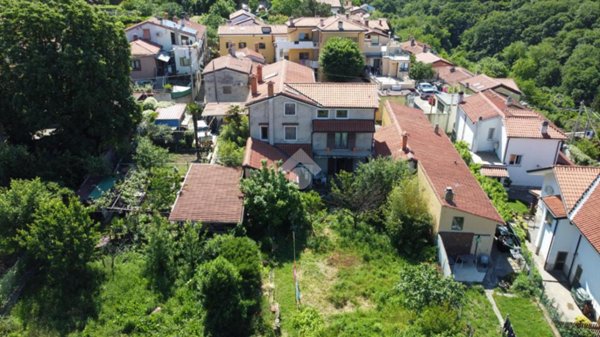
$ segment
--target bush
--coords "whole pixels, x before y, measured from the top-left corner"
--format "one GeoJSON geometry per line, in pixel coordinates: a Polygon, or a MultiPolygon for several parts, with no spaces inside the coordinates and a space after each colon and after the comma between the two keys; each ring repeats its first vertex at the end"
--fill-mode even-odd
{"type": "Polygon", "coordinates": [[[408,266],[400,273],[400,281],[396,287],[396,290],[399,295],[400,303],[407,308],[413,310],[420,310],[434,303],[447,304],[457,308],[463,302],[465,293],[464,286],[450,278],[444,277],[433,267],[427,264],[421,264],[414,266],[408,266]]]}
{"type": "Polygon", "coordinates": [[[143,103],[143,110],[156,110],[158,105],[158,101],[153,97],[149,97],[145,99],[143,103]]]}
{"type": "Polygon", "coordinates": [[[134,153],[133,158],[138,166],[143,169],[149,169],[153,167],[160,167],[166,165],[169,158],[168,150],[153,145],[149,139],[142,137],[138,138],[138,140],[135,155],[134,153]]]}
{"type": "Polygon", "coordinates": [[[597,162],[586,154],[576,146],[569,146],[569,151],[570,157],[576,164],[581,165],[597,165],[597,162]]]}
{"type": "Polygon", "coordinates": [[[238,167],[242,165],[243,161],[244,154],[245,148],[237,146],[234,142],[219,139],[218,152],[218,156],[219,160],[223,165],[233,167],[238,167]]]}
{"type": "Polygon", "coordinates": [[[325,325],[324,321],[319,312],[319,311],[311,307],[305,306],[301,310],[295,313],[290,319],[292,328],[298,336],[307,337],[317,337],[322,336],[325,325]]]}
{"type": "Polygon", "coordinates": [[[170,293],[176,278],[177,274],[175,259],[176,254],[173,234],[171,232],[171,224],[163,218],[159,216],[154,216],[148,234],[148,243],[146,247],[146,274],[152,282],[152,287],[166,298],[170,293]]]}
{"type": "Polygon", "coordinates": [[[586,138],[582,138],[576,142],[576,147],[589,157],[596,160],[600,160],[600,144],[599,144],[597,139],[591,140],[586,138]]]}
{"type": "Polygon", "coordinates": [[[526,297],[531,297],[538,296],[541,292],[542,280],[539,274],[533,272],[529,275],[523,272],[518,275],[514,281],[511,286],[511,291],[512,291],[526,297]]]}
{"type": "Polygon", "coordinates": [[[347,38],[341,37],[332,37],[327,40],[320,52],[319,63],[323,68],[326,78],[332,81],[348,81],[361,75],[364,68],[364,59],[357,43],[347,38]]]}
{"type": "Polygon", "coordinates": [[[422,312],[421,317],[417,320],[417,324],[425,336],[441,336],[456,337],[461,336],[462,323],[459,318],[457,310],[451,306],[445,305],[437,305],[433,304],[433,306],[428,307],[422,312]]]}

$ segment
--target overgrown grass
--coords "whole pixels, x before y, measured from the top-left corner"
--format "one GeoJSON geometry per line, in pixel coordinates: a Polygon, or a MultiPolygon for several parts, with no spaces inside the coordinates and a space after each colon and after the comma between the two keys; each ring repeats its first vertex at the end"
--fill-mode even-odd
{"type": "Polygon", "coordinates": [[[499,295],[493,295],[499,309],[503,316],[509,315],[514,329],[517,336],[522,337],[552,337],[553,334],[544,317],[541,309],[533,302],[529,299],[520,297],[511,297],[499,295]]]}
{"type": "Polygon", "coordinates": [[[485,296],[482,288],[469,288],[466,293],[466,301],[463,308],[463,316],[465,320],[474,330],[474,336],[481,337],[495,337],[500,336],[500,330],[499,323],[492,309],[491,305],[485,296]]]}
{"type": "Polygon", "coordinates": [[[518,215],[525,215],[530,212],[527,206],[527,205],[522,202],[518,200],[513,200],[515,201],[510,201],[508,202],[508,206],[512,212],[513,212],[518,215]]]}

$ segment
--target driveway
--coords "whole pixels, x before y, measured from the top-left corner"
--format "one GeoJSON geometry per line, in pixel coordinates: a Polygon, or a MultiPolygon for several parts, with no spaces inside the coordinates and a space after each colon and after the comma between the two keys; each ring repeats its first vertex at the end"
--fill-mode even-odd
{"type": "MultiPolygon", "coordinates": [[[[532,254],[533,261],[541,275],[546,294],[554,303],[554,307],[556,307],[561,315],[561,321],[574,322],[576,317],[583,314],[576,304],[570,292],[570,288],[566,284],[566,280],[559,275],[555,276],[544,269],[544,262],[541,256],[535,254],[536,248],[532,242],[526,241],[527,247],[532,254]]],[[[534,227],[532,221],[528,221],[529,229],[532,241],[535,241],[538,229],[534,227]]]]}

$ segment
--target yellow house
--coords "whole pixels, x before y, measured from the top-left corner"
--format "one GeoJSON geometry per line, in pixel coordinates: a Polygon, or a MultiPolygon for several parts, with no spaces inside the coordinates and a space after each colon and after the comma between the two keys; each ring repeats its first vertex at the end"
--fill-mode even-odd
{"type": "Polygon", "coordinates": [[[434,233],[441,236],[448,256],[456,258],[457,256],[491,254],[494,236],[497,225],[504,224],[503,220],[442,129],[432,126],[421,110],[416,109],[387,101],[384,107],[383,126],[375,134],[375,150],[378,156],[392,156],[393,158],[409,160],[412,166],[416,168],[420,187],[434,221],[434,233]]]}
{"type": "Polygon", "coordinates": [[[275,40],[279,38],[285,38],[287,34],[287,27],[283,25],[242,25],[238,26],[234,25],[226,25],[218,27],[219,45],[219,52],[221,56],[227,55],[231,49],[237,50],[245,48],[248,48],[262,54],[268,64],[275,62],[275,40]]]}

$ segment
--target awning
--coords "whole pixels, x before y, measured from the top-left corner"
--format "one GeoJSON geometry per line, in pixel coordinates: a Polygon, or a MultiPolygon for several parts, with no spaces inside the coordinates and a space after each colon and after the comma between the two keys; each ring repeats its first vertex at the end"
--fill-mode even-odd
{"type": "Polygon", "coordinates": [[[480,172],[483,176],[497,178],[505,178],[510,176],[506,167],[496,166],[483,166],[485,167],[481,167],[480,172]]]}
{"type": "Polygon", "coordinates": [[[160,61],[167,63],[170,61],[170,57],[168,53],[162,53],[158,55],[157,59],[160,61]]]}

